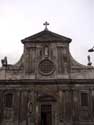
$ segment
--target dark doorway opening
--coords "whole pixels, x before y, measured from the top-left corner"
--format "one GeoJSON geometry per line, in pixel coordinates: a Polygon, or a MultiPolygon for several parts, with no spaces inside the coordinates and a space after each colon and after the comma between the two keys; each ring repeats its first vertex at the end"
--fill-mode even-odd
{"type": "Polygon", "coordinates": [[[52,106],[50,105],[45,104],[41,105],[41,125],[52,125],[52,106]]]}

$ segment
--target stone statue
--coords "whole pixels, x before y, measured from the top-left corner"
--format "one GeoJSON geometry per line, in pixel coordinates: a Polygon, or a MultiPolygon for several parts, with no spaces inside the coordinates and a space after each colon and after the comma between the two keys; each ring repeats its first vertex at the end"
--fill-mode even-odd
{"type": "Polygon", "coordinates": [[[90,55],[87,56],[88,60],[88,65],[91,66],[92,64],[91,60],[90,55]]]}
{"type": "Polygon", "coordinates": [[[7,57],[5,55],[4,59],[1,60],[2,66],[8,67],[7,66],[8,63],[7,62],[7,57]]]}

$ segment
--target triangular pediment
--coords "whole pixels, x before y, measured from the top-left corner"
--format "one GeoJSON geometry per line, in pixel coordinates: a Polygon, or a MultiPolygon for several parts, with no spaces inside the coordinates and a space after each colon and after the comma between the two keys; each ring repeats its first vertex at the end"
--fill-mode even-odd
{"type": "Polygon", "coordinates": [[[67,42],[71,42],[71,39],[64,36],[62,36],[53,32],[46,30],[43,31],[36,34],[26,38],[22,40],[23,43],[28,42],[37,42],[40,41],[38,42],[44,41],[42,42],[49,41],[58,41],[67,42]]]}

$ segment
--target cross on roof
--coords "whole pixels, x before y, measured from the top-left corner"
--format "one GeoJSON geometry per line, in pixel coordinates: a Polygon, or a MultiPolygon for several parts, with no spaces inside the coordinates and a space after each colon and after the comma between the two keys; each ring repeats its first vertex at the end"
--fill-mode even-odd
{"type": "Polygon", "coordinates": [[[43,25],[45,26],[45,30],[48,30],[47,26],[50,24],[46,21],[43,25]]]}

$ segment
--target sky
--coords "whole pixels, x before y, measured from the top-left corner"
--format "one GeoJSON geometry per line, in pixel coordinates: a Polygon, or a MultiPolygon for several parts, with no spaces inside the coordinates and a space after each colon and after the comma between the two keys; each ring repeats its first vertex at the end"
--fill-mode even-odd
{"type": "Polygon", "coordinates": [[[82,64],[87,65],[88,62],[87,57],[89,55],[91,56],[91,60],[94,66],[94,53],[88,53],[88,49],[92,48],[94,45],[94,0],[0,0],[0,60],[6,56],[8,57],[8,63],[15,64],[20,58],[23,52],[23,45],[20,41],[26,37],[30,36],[44,30],[43,22],[47,21],[51,24],[48,27],[49,30],[58,34],[68,37],[72,39],[72,41],[70,44],[70,51],[75,60],[82,64]]]}

